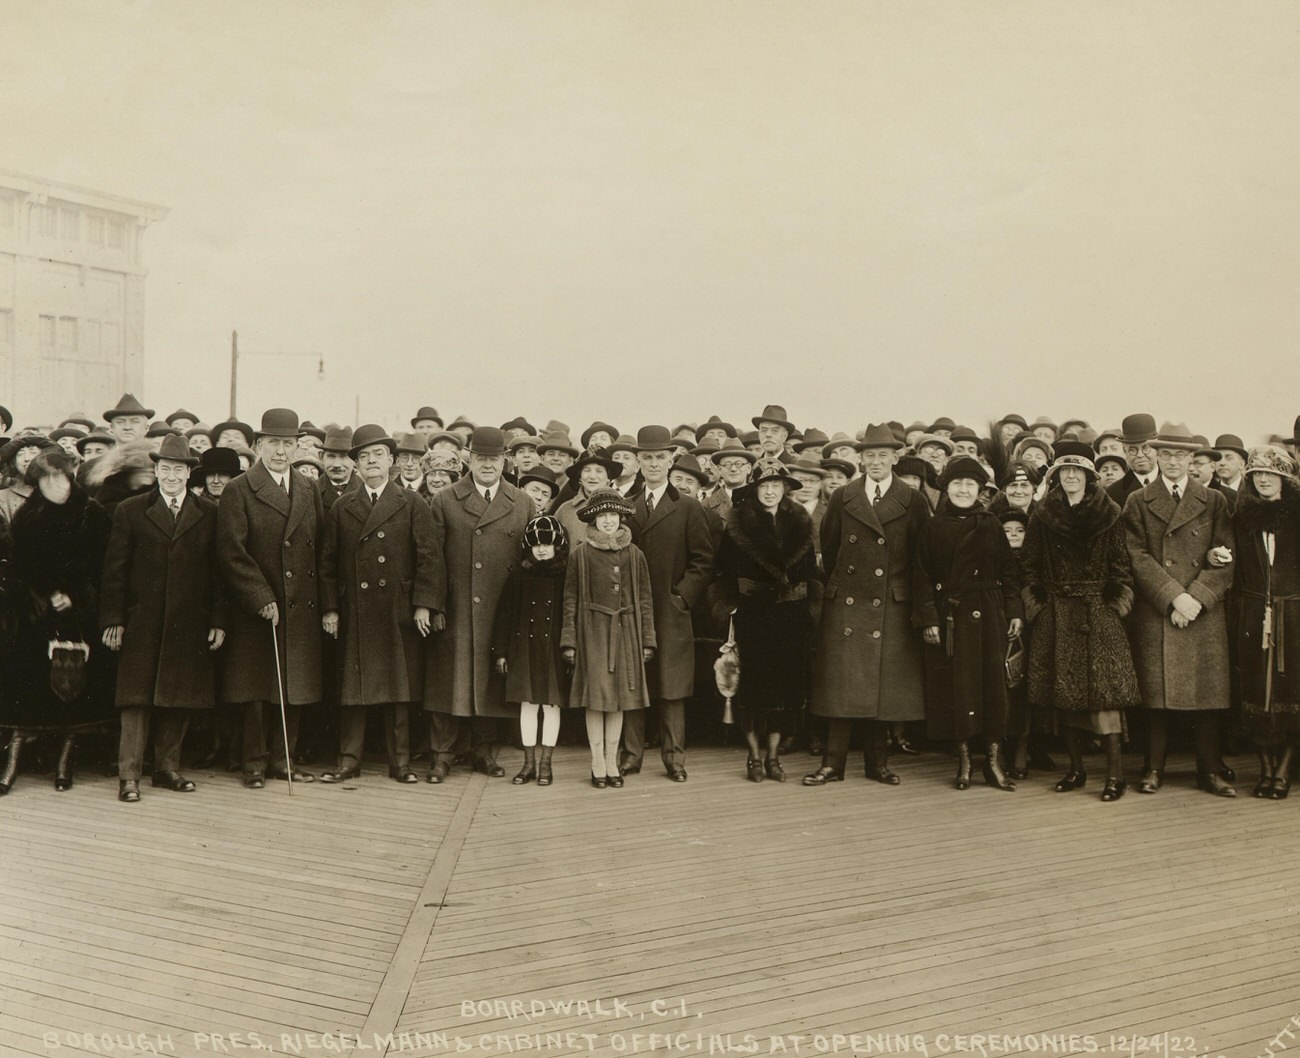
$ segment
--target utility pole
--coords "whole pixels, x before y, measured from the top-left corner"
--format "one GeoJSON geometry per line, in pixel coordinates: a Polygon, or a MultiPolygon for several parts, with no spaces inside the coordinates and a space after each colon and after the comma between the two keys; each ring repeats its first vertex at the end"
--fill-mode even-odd
{"type": "Polygon", "coordinates": [[[237,377],[238,343],[237,331],[232,331],[231,342],[230,394],[229,409],[229,417],[231,421],[237,421],[236,406],[237,377]]]}

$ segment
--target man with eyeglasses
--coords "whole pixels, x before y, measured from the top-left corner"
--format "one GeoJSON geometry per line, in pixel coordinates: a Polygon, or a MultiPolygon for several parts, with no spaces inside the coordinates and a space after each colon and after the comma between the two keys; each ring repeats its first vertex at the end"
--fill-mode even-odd
{"type": "Polygon", "coordinates": [[[719,472],[721,481],[700,503],[709,516],[716,538],[721,532],[722,525],[733,505],[734,492],[747,484],[752,466],[756,460],[756,456],[742,445],[737,438],[727,438],[721,448],[711,456],[711,460],[719,472]]]}
{"type": "Polygon", "coordinates": [[[1150,414],[1136,413],[1125,417],[1122,421],[1120,441],[1129,470],[1120,481],[1107,489],[1108,494],[1122,509],[1129,495],[1145,487],[1157,478],[1156,451],[1151,442],[1156,436],[1156,422],[1150,414]]]}

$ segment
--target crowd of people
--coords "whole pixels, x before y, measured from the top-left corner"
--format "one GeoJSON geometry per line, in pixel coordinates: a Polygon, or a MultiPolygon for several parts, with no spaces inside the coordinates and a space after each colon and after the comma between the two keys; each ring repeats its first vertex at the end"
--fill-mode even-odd
{"type": "Polygon", "coordinates": [[[193,792],[181,765],[187,737],[201,767],[224,766],[252,789],[271,779],[340,783],[360,777],[368,724],[381,733],[391,780],[442,784],[458,762],[502,778],[501,747],[523,746],[515,784],[549,785],[565,716],[582,716],[595,788],[621,788],[656,744],[668,779],[685,783],[688,730],[714,729],[722,708],[712,669],[724,641],[744,744],[746,780],[786,781],[784,759],[800,744],[821,761],[800,780],[809,787],[843,781],[856,739],[866,780],[898,786],[889,755],[918,752],[918,741],[953,755],[956,789],[969,789],[976,760],[986,785],[1009,792],[1062,746],[1069,764],[1053,788],[1063,794],[1086,786],[1088,755],[1104,758],[1103,802],[1124,796],[1123,745],[1132,738],[1145,754],[1136,790],[1153,795],[1163,784],[1171,736],[1194,746],[1197,786],[1216,796],[1236,796],[1224,738],[1248,738],[1260,758],[1255,798],[1287,798],[1300,719],[1300,505],[1295,436],[1248,448],[1237,435],[1195,436],[1183,425],[1133,413],[1116,429],[1008,415],[981,433],[952,421],[870,424],[852,434],[798,428],[773,404],[739,427],[714,416],[699,424],[641,426],[633,435],[596,420],[577,436],[556,420],[540,430],[520,416],[495,428],[421,407],[398,436],[376,424],[318,427],[286,408],[210,427],[182,408],[162,420],[128,393],[97,422],[76,414],[52,429],[20,428],[0,409],[0,729],[9,736],[0,761],[0,796],[15,785],[29,744],[51,764],[57,791],[72,787],[79,739],[99,738],[119,777],[118,798],[134,803],[146,772],[155,788],[193,792]],[[331,757],[319,775],[302,765],[323,752],[331,757]]]}

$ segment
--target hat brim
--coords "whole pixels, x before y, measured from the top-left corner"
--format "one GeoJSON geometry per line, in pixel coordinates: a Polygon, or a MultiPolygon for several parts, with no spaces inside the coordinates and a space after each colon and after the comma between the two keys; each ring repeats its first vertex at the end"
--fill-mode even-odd
{"type": "Polygon", "coordinates": [[[576,484],[583,469],[588,466],[599,466],[605,469],[608,477],[611,481],[622,475],[623,465],[612,459],[598,458],[590,458],[567,468],[564,473],[572,483],[576,484]]]}
{"type": "Polygon", "coordinates": [[[358,453],[364,449],[376,445],[383,445],[395,456],[397,452],[397,444],[395,440],[390,437],[382,437],[369,440],[359,445],[354,445],[348,449],[348,455],[355,461],[358,453]]]}
{"type": "Polygon", "coordinates": [[[1163,448],[1181,451],[1194,452],[1203,447],[1199,442],[1193,441],[1185,441],[1161,439],[1158,437],[1151,439],[1148,443],[1154,448],[1158,449],[1163,448]]]}
{"type": "MultiPolygon", "coordinates": [[[[887,442],[881,439],[875,439],[868,441],[855,442],[852,446],[856,452],[860,453],[868,449],[879,448],[887,448],[896,451],[906,447],[905,443],[892,437],[891,440],[887,442]]],[[[843,447],[842,443],[835,447],[843,447]]]]}
{"type": "Polygon", "coordinates": [[[782,426],[789,433],[794,432],[796,428],[792,422],[771,417],[766,417],[761,416],[750,419],[756,430],[762,423],[773,423],[782,426]]]}
{"type": "Polygon", "coordinates": [[[103,417],[105,421],[111,423],[115,418],[131,416],[143,416],[151,420],[155,417],[155,410],[145,408],[137,410],[131,409],[113,408],[104,412],[103,417]]]}
{"type": "Polygon", "coordinates": [[[743,459],[752,466],[757,460],[757,456],[746,448],[728,448],[730,449],[720,450],[710,455],[710,460],[715,466],[719,466],[721,459],[734,457],[743,459]]]}
{"type": "Polygon", "coordinates": [[[675,448],[684,446],[673,440],[670,440],[661,444],[653,445],[636,445],[630,450],[635,454],[643,452],[650,452],[669,451],[675,448]]]}
{"type": "Polygon", "coordinates": [[[149,454],[150,458],[155,464],[164,460],[186,464],[191,467],[196,467],[199,463],[199,458],[192,456],[183,457],[168,455],[163,455],[160,453],[151,451],[149,454]]]}
{"type": "Polygon", "coordinates": [[[533,482],[539,483],[550,489],[553,496],[558,494],[559,490],[559,482],[555,479],[551,479],[531,474],[526,474],[518,479],[518,486],[521,488],[528,483],[533,482]]]}
{"type": "Polygon", "coordinates": [[[566,453],[572,458],[576,458],[581,454],[581,450],[574,447],[555,444],[548,444],[544,443],[536,446],[539,455],[543,455],[550,451],[558,451],[566,453]]]}

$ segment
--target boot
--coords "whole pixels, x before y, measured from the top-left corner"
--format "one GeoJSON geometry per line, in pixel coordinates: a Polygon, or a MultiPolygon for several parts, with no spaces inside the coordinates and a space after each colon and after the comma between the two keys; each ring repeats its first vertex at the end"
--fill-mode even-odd
{"type": "Polygon", "coordinates": [[[969,789],[972,767],[968,744],[965,740],[957,741],[958,768],[955,783],[956,790],[964,790],[969,789]]]}
{"type": "Polygon", "coordinates": [[[986,784],[1000,790],[1011,791],[1016,791],[1016,784],[1007,777],[1003,771],[999,757],[1001,747],[999,742],[991,740],[988,745],[988,750],[983,769],[986,784]]]}
{"type": "Polygon", "coordinates": [[[523,785],[537,777],[534,746],[523,747],[524,759],[522,767],[512,780],[513,785],[523,785]]]}
{"type": "Polygon", "coordinates": [[[0,796],[7,794],[10,790],[15,780],[18,770],[20,753],[24,740],[22,736],[15,732],[11,737],[3,766],[0,770],[0,796]]]}
{"type": "Polygon", "coordinates": [[[542,746],[537,772],[537,786],[550,786],[553,780],[552,767],[552,756],[554,747],[548,746],[542,746]]]}
{"type": "Polygon", "coordinates": [[[61,792],[72,788],[73,784],[72,771],[72,758],[75,742],[74,736],[68,734],[63,740],[58,759],[54,783],[54,789],[61,792]]]}
{"type": "Polygon", "coordinates": [[[1266,799],[1270,797],[1273,778],[1276,773],[1276,759],[1273,753],[1261,747],[1258,753],[1260,772],[1260,778],[1252,792],[1252,797],[1266,799]]]}

